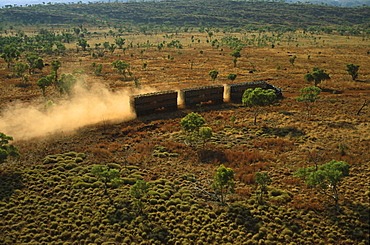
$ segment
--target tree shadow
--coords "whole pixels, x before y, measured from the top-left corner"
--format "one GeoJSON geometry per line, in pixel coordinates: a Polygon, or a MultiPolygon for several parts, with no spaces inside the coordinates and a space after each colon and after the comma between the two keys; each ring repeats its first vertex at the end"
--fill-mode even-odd
{"type": "Polygon", "coordinates": [[[370,209],[368,205],[360,203],[355,201],[345,200],[345,204],[342,204],[341,208],[341,213],[338,213],[333,204],[328,210],[329,214],[328,216],[332,222],[338,225],[340,229],[344,230],[348,237],[350,239],[354,241],[360,242],[368,238],[369,234],[368,230],[361,228],[369,224],[370,220],[370,209]],[[361,223],[361,225],[358,224],[361,223]]]}
{"type": "Polygon", "coordinates": [[[370,83],[370,80],[356,80],[356,82],[365,83],[370,83]]]}
{"type": "Polygon", "coordinates": [[[227,161],[227,158],[225,154],[222,150],[218,149],[198,149],[198,151],[197,153],[199,157],[199,160],[203,163],[212,163],[216,162],[219,163],[223,163],[227,161]]]}
{"type": "Polygon", "coordinates": [[[254,216],[250,210],[254,208],[249,207],[243,203],[239,202],[237,202],[232,204],[228,207],[227,218],[238,225],[243,227],[247,230],[253,233],[257,233],[259,229],[258,224],[262,221],[260,217],[254,216]]]}
{"type": "Polygon", "coordinates": [[[24,185],[22,181],[22,173],[20,172],[9,172],[11,171],[7,172],[0,173],[0,201],[4,201],[9,200],[10,196],[11,197],[15,190],[24,188],[24,185]]]}
{"type": "Polygon", "coordinates": [[[333,94],[342,94],[343,92],[344,91],[340,91],[328,88],[321,88],[322,92],[327,92],[333,94]]]}
{"type": "Polygon", "coordinates": [[[282,137],[288,136],[291,137],[300,137],[305,135],[305,133],[301,130],[295,127],[289,126],[285,127],[281,127],[283,128],[275,127],[277,128],[271,127],[264,127],[260,130],[262,130],[262,134],[267,134],[282,137]]]}

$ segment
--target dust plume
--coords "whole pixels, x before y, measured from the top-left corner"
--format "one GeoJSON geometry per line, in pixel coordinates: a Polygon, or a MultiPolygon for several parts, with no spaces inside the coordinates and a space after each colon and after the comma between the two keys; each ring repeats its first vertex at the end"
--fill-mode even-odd
{"type": "Polygon", "coordinates": [[[130,107],[129,98],[131,93],[139,94],[143,93],[154,92],[153,89],[143,89],[139,91],[127,91],[112,92],[100,85],[97,84],[88,89],[78,86],[75,89],[72,98],[64,100],[50,102],[45,102],[38,105],[25,105],[19,102],[9,106],[0,114],[0,131],[14,138],[14,140],[26,139],[39,136],[44,136],[54,133],[71,131],[87,125],[105,121],[117,120],[118,121],[126,121],[135,118],[135,114],[130,107]]]}

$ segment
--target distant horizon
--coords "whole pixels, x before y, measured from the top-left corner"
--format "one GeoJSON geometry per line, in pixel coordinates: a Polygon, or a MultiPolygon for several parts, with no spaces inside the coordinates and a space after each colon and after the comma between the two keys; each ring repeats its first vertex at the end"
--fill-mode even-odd
{"type": "MultiPolygon", "coordinates": [[[[53,1],[47,0],[19,0],[15,1],[7,0],[0,0],[0,7],[5,7],[6,5],[10,5],[14,6],[16,3],[16,6],[23,6],[37,4],[41,4],[45,3],[46,6],[49,2],[53,3],[74,3],[81,2],[85,3],[92,2],[97,2],[100,0],[51,0],[53,1]]],[[[105,0],[103,1],[107,1],[109,0],[105,0]]]]}
{"type": "MultiPolygon", "coordinates": [[[[80,2],[84,3],[93,2],[110,2],[108,1],[114,2],[118,0],[15,0],[17,1],[8,0],[0,0],[0,8],[2,8],[6,6],[6,5],[10,5],[20,7],[25,7],[26,5],[43,4],[47,5],[49,3],[76,3],[80,2]]],[[[325,3],[330,5],[343,6],[351,6],[347,4],[353,2],[354,4],[353,6],[358,6],[364,4],[368,5],[369,7],[370,1],[370,0],[355,0],[352,2],[351,0],[304,0],[300,2],[309,2],[317,4],[321,3],[319,2],[325,3]],[[348,3],[346,4],[343,3],[348,3]]],[[[285,0],[286,3],[295,3],[301,0],[285,0]]],[[[120,2],[126,2],[131,0],[119,0],[117,1],[120,2]]],[[[138,1],[142,1],[140,0],[135,0],[138,1]]],[[[145,0],[148,1],[150,0],[145,0]]],[[[249,1],[251,0],[246,0],[249,1]]]]}

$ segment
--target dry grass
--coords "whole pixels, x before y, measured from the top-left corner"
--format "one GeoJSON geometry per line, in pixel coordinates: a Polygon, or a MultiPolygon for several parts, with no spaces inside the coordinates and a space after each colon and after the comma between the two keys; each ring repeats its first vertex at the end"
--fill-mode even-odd
{"type": "MultiPolygon", "coordinates": [[[[302,181],[291,175],[300,167],[312,166],[316,162],[321,164],[333,159],[346,161],[351,164],[351,175],[342,185],[344,210],[355,220],[360,213],[368,209],[368,186],[370,134],[369,123],[370,108],[365,106],[360,115],[356,115],[363,102],[370,99],[370,56],[366,54],[367,47],[360,37],[328,36],[308,36],[301,33],[289,34],[297,38],[295,42],[281,41],[273,48],[269,46],[248,46],[243,49],[238,64],[234,69],[229,47],[212,48],[206,41],[206,35],[199,32],[173,35],[173,40],[179,40],[183,45],[183,49],[165,48],[160,51],[155,47],[135,47],[148,41],[153,44],[172,40],[161,35],[135,35],[125,36],[127,44],[133,41],[134,47],[125,51],[118,50],[101,58],[93,58],[86,52],[68,51],[67,55],[59,57],[63,64],[60,73],[72,72],[77,68],[85,71],[84,79],[88,87],[97,82],[116,92],[125,89],[136,92],[133,81],[126,81],[114,71],[110,64],[115,60],[120,59],[130,63],[133,76],[139,79],[142,87],[157,90],[177,89],[213,84],[207,72],[217,69],[220,73],[215,83],[219,84],[232,83],[226,78],[229,73],[239,74],[235,82],[250,81],[264,79],[283,90],[284,99],[258,117],[258,125],[253,125],[253,110],[231,104],[193,109],[204,116],[216,136],[222,135],[224,144],[209,142],[203,150],[190,147],[180,140],[181,130],[179,122],[190,110],[186,109],[161,115],[154,115],[117,123],[105,122],[80,128],[73,133],[53,134],[49,136],[15,141],[22,154],[18,162],[9,163],[20,169],[32,166],[42,166],[42,159],[47,155],[73,151],[86,153],[87,158],[80,166],[86,167],[92,164],[114,163],[137,166],[143,173],[143,178],[149,181],[165,178],[177,184],[172,188],[190,188],[194,183],[211,192],[210,186],[216,167],[222,163],[234,169],[238,185],[237,196],[233,200],[243,200],[246,204],[254,194],[254,174],[259,171],[268,171],[273,180],[272,186],[294,193],[292,201],[281,205],[282,213],[265,209],[274,209],[275,205],[263,208],[249,207],[258,216],[267,220],[277,215],[285,222],[293,222],[306,226],[302,219],[309,216],[297,215],[302,210],[315,212],[314,216],[320,222],[312,221],[324,232],[318,235],[326,242],[325,230],[332,226],[330,201],[306,188],[302,181]],[[322,68],[331,75],[332,79],[319,85],[323,90],[310,118],[306,117],[305,106],[295,100],[301,88],[313,85],[303,81],[303,75],[316,66],[322,68]],[[361,64],[359,81],[351,81],[350,77],[344,70],[347,63],[361,64]],[[165,147],[165,152],[179,155],[158,157],[152,154],[158,146],[165,147]],[[102,76],[94,76],[91,63],[103,64],[102,76]],[[294,65],[289,64],[290,55],[298,55],[294,65]],[[201,39],[200,43],[191,43],[191,35],[201,39]],[[230,146],[226,143],[238,139],[242,143],[230,146]],[[235,125],[230,123],[230,116],[236,116],[235,125]],[[143,70],[142,63],[147,61],[148,67],[143,70]],[[192,183],[183,176],[193,176],[192,183]],[[193,63],[192,70],[189,61],[193,63]]],[[[46,75],[50,72],[48,66],[39,74],[30,77],[31,86],[24,88],[16,87],[20,79],[4,77],[10,73],[3,60],[0,60],[1,89],[0,93],[1,111],[15,99],[29,104],[29,100],[42,101],[40,89],[34,83],[39,75],[46,75]]],[[[210,217],[215,210],[214,203],[194,195],[193,210],[199,204],[210,217]]],[[[234,221],[224,219],[221,225],[226,232],[229,225],[244,224],[237,216],[234,221]]],[[[113,41],[112,37],[99,36],[88,40],[92,48],[96,42],[113,41]]],[[[349,236],[353,242],[369,241],[366,231],[364,235],[349,236]]],[[[176,217],[182,218],[188,207],[176,205],[176,217]]],[[[178,238],[185,243],[188,226],[175,227],[185,236],[178,238]]],[[[226,240],[213,234],[206,243],[222,242],[226,240]]],[[[343,234],[353,234],[342,225],[335,223],[343,229],[337,232],[343,234]]],[[[279,235],[284,228],[276,221],[277,228],[273,231],[279,235]]],[[[231,34],[239,38],[251,38],[251,34],[231,34]]],[[[286,243],[294,237],[290,238],[279,237],[279,242],[286,243]]],[[[111,190],[121,203],[127,202],[118,197],[121,193],[111,190]]],[[[102,201],[94,194],[96,209],[102,201]]],[[[213,39],[219,39],[228,34],[216,33],[213,39]]],[[[157,211],[170,208],[162,206],[149,215],[156,215],[157,211]]],[[[88,242],[95,241],[86,233],[84,239],[88,242]]],[[[159,214],[152,219],[158,222],[163,222],[159,214]]],[[[49,63],[54,57],[44,56],[45,61],[49,63]]],[[[294,235],[302,239],[297,229],[294,235]]],[[[245,236],[237,238],[247,243],[245,236]]],[[[131,236],[127,243],[136,240],[131,236]]],[[[47,94],[53,96],[51,87],[47,94]]],[[[116,237],[117,241],[122,241],[123,237],[116,237]]],[[[84,192],[91,195],[88,187],[84,192]]],[[[183,202],[186,198],[178,194],[183,202]]],[[[361,222],[360,227],[367,227],[361,222]]],[[[101,33],[106,30],[95,30],[101,33]]],[[[155,202],[165,202],[159,199],[155,202]]],[[[174,225],[172,220],[168,225],[174,225]]],[[[251,233],[248,239],[255,235],[251,233]]]]}

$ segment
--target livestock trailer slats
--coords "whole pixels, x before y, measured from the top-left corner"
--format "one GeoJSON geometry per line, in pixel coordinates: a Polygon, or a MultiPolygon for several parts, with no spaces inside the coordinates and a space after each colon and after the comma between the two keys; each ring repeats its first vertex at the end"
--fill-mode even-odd
{"type": "Polygon", "coordinates": [[[192,103],[205,102],[212,101],[212,102],[216,100],[219,101],[219,100],[223,100],[223,96],[222,99],[219,94],[213,94],[215,95],[203,96],[187,98],[186,101],[186,102],[190,103],[194,104],[192,103]]]}
{"type": "Polygon", "coordinates": [[[164,108],[172,106],[172,107],[175,106],[177,107],[177,100],[176,102],[171,100],[165,100],[161,101],[154,101],[150,103],[140,104],[135,105],[135,109],[138,110],[156,109],[164,108]]]}
{"type": "Polygon", "coordinates": [[[231,101],[235,103],[241,103],[244,91],[250,88],[252,89],[256,88],[269,89],[273,89],[277,95],[282,96],[282,90],[274,87],[274,86],[263,81],[256,81],[252,82],[246,82],[227,85],[225,89],[222,85],[205,86],[192,88],[182,89],[178,95],[177,91],[172,90],[131,96],[130,101],[131,105],[138,116],[145,116],[157,112],[173,111],[178,109],[178,101],[181,101],[181,105],[189,108],[199,104],[211,102],[213,104],[220,104],[224,102],[224,98],[230,98],[231,101]],[[223,93],[226,88],[225,94],[223,93]]]}
{"type": "Polygon", "coordinates": [[[137,95],[131,96],[130,101],[132,106],[135,110],[138,116],[142,116],[150,114],[158,110],[162,109],[166,111],[173,110],[177,110],[177,102],[178,92],[171,90],[172,91],[167,91],[152,93],[137,95]]]}
{"type": "Polygon", "coordinates": [[[237,103],[241,103],[243,94],[244,94],[244,91],[248,89],[261,88],[265,89],[266,88],[268,84],[264,81],[255,81],[253,82],[248,82],[232,84],[228,84],[228,89],[230,92],[230,100],[233,102],[237,103]]]}
{"type": "Polygon", "coordinates": [[[222,103],[223,101],[224,87],[221,85],[215,85],[211,86],[206,86],[187,89],[183,89],[180,91],[184,102],[185,106],[193,106],[200,103],[205,102],[211,101],[214,103],[222,103]]]}
{"type": "Polygon", "coordinates": [[[175,99],[176,99],[177,102],[177,97],[178,93],[175,91],[171,90],[171,91],[158,92],[154,93],[143,94],[139,95],[135,95],[131,97],[134,104],[135,105],[143,104],[147,103],[151,103],[154,101],[159,101],[175,99]]]}

